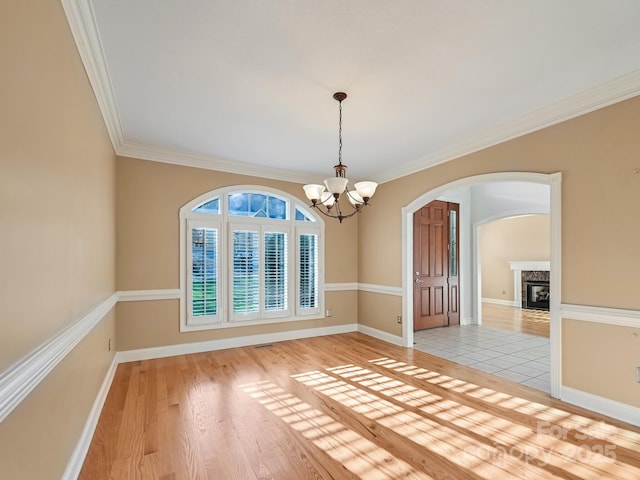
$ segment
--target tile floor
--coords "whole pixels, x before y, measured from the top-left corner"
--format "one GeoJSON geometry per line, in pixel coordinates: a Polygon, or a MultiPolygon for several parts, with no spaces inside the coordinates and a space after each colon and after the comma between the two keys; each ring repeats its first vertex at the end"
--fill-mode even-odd
{"type": "Polygon", "coordinates": [[[550,389],[549,359],[550,355],[549,339],[542,337],[476,325],[452,326],[421,331],[414,334],[414,348],[427,353],[532,387],[549,393],[550,389]]]}

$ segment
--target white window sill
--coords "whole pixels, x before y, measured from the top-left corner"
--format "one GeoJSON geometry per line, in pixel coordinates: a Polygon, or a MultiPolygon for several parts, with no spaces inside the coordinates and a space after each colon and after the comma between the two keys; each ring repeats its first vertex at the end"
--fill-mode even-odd
{"type": "Polygon", "coordinates": [[[180,332],[200,331],[205,330],[211,330],[232,328],[273,324],[284,323],[297,322],[309,320],[317,320],[325,318],[320,312],[313,314],[283,317],[259,319],[260,320],[234,321],[228,321],[196,325],[181,325],[180,332]]]}

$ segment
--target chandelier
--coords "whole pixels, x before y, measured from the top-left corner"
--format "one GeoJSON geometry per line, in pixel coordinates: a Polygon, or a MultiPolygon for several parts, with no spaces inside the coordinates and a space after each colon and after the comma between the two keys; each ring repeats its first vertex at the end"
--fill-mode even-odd
{"type": "Polygon", "coordinates": [[[353,185],[354,189],[349,191],[346,175],[347,166],[342,164],[342,101],[347,98],[347,94],[343,92],[337,92],[332,96],[339,104],[339,137],[338,164],[334,166],[335,172],[335,177],[325,178],[324,185],[316,184],[304,185],[303,189],[308,199],[312,202],[311,206],[325,216],[338,219],[340,223],[346,218],[353,216],[362,211],[362,207],[368,205],[369,200],[374,194],[378,184],[371,181],[358,182],[353,185]],[[344,212],[343,208],[347,201],[352,205],[351,211],[344,212]]]}

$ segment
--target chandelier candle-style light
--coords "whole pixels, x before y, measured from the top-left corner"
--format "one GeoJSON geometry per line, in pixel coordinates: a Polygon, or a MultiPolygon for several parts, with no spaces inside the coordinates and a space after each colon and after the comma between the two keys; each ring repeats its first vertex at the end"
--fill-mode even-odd
{"type": "MultiPolygon", "coordinates": [[[[336,92],[332,97],[339,102],[339,137],[338,164],[334,166],[335,172],[335,177],[330,177],[324,180],[324,185],[316,184],[310,184],[303,187],[306,196],[312,203],[311,207],[315,208],[325,216],[338,219],[341,224],[344,218],[348,218],[360,212],[374,194],[378,184],[371,181],[358,182],[354,184],[354,190],[348,190],[348,180],[346,176],[347,166],[342,164],[342,101],[347,98],[347,94],[343,92],[336,92]],[[340,199],[346,197],[353,208],[351,212],[343,213],[340,203],[340,199]]],[[[343,200],[343,205],[347,202],[343,200]]]]}

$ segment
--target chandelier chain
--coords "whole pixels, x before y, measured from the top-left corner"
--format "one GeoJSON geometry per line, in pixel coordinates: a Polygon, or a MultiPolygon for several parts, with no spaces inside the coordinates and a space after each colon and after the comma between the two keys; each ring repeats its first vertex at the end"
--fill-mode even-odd
{"type": "Polygon", "coordinates": [[[338,156],[339,158],[339,165],[342,165],[342,101],[339,101],[339,154],[338,156]]]}

